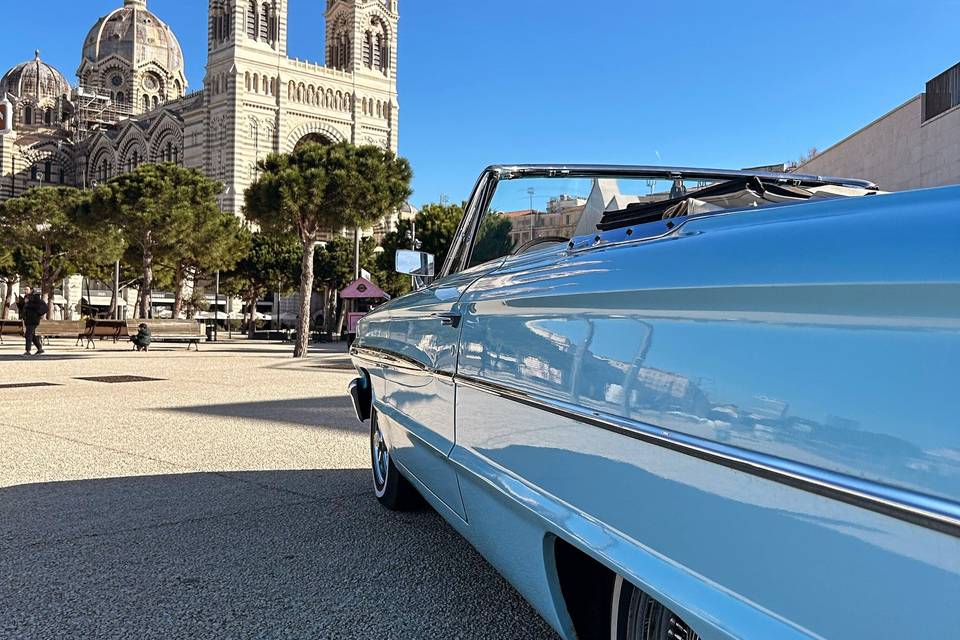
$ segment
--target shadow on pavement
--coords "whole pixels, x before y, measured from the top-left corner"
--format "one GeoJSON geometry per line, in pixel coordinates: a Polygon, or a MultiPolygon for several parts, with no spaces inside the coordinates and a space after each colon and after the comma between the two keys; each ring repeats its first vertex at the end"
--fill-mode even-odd
{"type": "Polygon", "coordinates": [[[79,353],[56,353],[48,351],[39,356],[34,355],[30,356],[26,356],[22,353],[10,354],[0,354],[0,362],[21,362],[44,361],[52,360],[52,361],[75,360],[90,358],[92,355],[79,353]]]}
{"type": "Polygon", "coordinates": [[[357,421],[350,401],[345,395],[334,397],[316,397],[297,399],[191,406],[161,409],[164,411],[222,417],[234,417],[301,426],[343,429],[349,431],[366,432],[369,428],[357,421]]]}
{"type": "Polygon", "coordinates": [[[403,514],[388,513],[370,496],[368,470],[331,470],[213,473],[134,477],[25,485],[0,489],[0,596],[0,632],[3,637],[136,638],[476,638],[555,638],[539,617],[458,534],[429,509],[403,514]]]}

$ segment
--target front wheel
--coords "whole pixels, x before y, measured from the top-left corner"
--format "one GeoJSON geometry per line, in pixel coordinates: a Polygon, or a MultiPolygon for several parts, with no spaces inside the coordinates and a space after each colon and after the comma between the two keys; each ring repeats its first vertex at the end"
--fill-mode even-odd
{"type": "Polygon", "coordinates": [[[681,618],[659,602],[625,580],[620,575],[615,578],[611,615],[611,640],[700,640],[700,636],[693,631],[681,618]]]}
{"type": "Polygon", "coordinates": [[[375,408],[370,415],[371,433],[370,437],[373,481],[376,497],[381,504],[388,509],[396,511],[409,510],[420,506],[422,500],[416,489],[406,478],[401,475],[391,457],[379,425],[378,416],[375,408]]]}

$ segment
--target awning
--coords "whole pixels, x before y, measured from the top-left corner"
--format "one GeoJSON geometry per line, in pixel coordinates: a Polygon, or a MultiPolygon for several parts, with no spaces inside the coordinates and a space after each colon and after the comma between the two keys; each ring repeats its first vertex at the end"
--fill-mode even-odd
{"type": "MultiPolygon", "coordinates": [[[[91,306],[104,307],[109,307],[111,304],[111,296],[90,296],[89,303],[91,306]]],[[[127,302],[121,296],[118,301],[119,306],[123,307],[127,306],[127,302]]],[[[65,304],[67,300],[63,300],[63,304],[65,304]]]]}
{"type": "Polygon", "coordinates": [[[389,299],[390,298],[384,291],[368,280],[364,278],[360,278],[353,282],[340,292],[340,297],[344,299],[389,299]]]}

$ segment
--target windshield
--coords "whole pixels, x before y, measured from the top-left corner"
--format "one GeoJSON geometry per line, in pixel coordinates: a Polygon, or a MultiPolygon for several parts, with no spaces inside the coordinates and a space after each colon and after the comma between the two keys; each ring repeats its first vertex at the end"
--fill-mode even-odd
{"type": "Polygon", "coordinates": [[[574,238],[594,236],[601,232],[650,224],[653,232],[632,234],[634,238],[650,237],[676,225],[672,220],[718,212],[757,208],[827,198],[854,197],[877,193],[875,186],[861,181],[819,178],[801,175],[664,169],[645,175],[643,169],[623,168],[623,175],[618,175],[620,168],[591,168],[579,177],[572,170],[535,167],[501,169],[501,176],[483,214],[473,243],[469,267],[507,256],[568,243],[574,238]]]}

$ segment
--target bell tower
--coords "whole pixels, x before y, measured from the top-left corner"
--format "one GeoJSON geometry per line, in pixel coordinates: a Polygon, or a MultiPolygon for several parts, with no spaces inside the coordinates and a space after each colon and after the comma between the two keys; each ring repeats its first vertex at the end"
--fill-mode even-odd
{"type": "Polygon", "coordinates": [[[326,16],[326,66],[352,72],[375,74],[388,78],[395,78],[396,68],[397,34],[399,17],[397,0],[328,0],[326,16]]]}
{"type": "Polygon", "coordinates": [[[287,52],[287,34],[288,0],[209,0],[208,52],[212,52],[228,47],[241,46],[266,51],[285,56],[287,52]]]}

